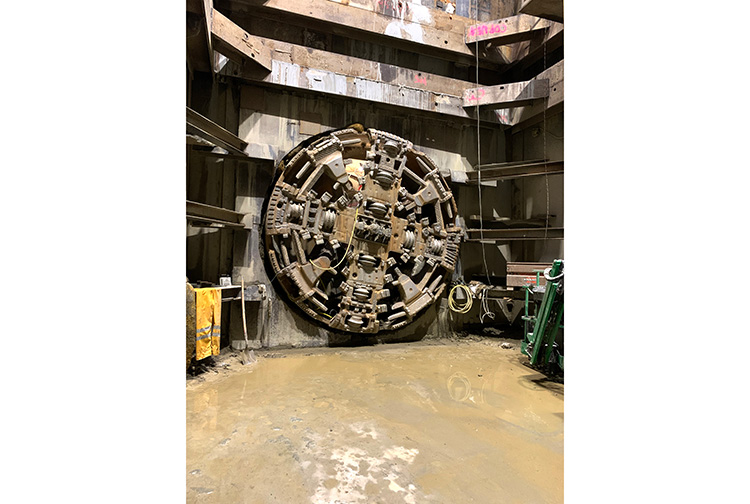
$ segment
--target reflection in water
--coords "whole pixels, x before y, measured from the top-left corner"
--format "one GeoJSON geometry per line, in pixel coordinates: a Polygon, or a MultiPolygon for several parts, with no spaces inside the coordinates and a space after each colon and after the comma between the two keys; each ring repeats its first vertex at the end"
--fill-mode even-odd
{"type": "Polygon", "coordinates": [[[452,399],[459,402],[463,402],[469,398],[472,388],[469,380],[465,373],[460,372],[456,372],[448,378],[447,385],[449,393],[452,399]]]}
{"type": "Polygon", "coordinates": [[[550,407],[548,402],[529,401],[529,390],[541,392],[546,389],[562,399],[562,385],[556,384],[558,389],[542,387],[537,383],[542,375],[524,375],[512,376],[513,367],[509,366],[507,362],[493,366],[493,372],[469,373],[462,371],[453,371],[457,364],[443,364],[439,367],[447,373],[446,386],[450,398],[457,403],[477,406],[491,414],[495,418],[501,421],[502,427],[518,429],[528,432],[535,430],[546,436],[562,434],[561,413],[550,407]]]}
{"type": "Polygon", "coordinates": [[[217,426],[218,399],[219,393],[218,388],[209,388],[198,393],[193,397],[192,404],[192,410],[196,415],[199,420],[197,426],[202,430],[215,430],[217,426]]]}

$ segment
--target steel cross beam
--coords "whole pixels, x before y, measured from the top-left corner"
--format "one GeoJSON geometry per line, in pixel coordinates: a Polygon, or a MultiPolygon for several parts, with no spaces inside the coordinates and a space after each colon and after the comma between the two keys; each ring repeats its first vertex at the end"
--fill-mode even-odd
{"type": "Polygon", "coordinates": [[[547,239],[558,240],[564,239],[564,228],[560,227],[551,227],[549,228],[532,228],[488,229],[467,229],[469,236],[468,241],[524,241],[543,240],[547,239]]]}
{"type": "Polygon", "coordinates": [[[478,171],[473,171],[467,172],[467,184],[477,184],[481,176],[481,181],[505,180],[533,176],[543,175],[562,174],[564,171],[564,161],[536,161],[534,162],[529,162],[486,165],[482,165],[478,171]]]}
{"type": "Polygon", "coordinates": [[[537,33],[545,31],[559,24],[548,20],[524,14],[509,17],[467,26],[465,34],[465,44],[472,44],[476,42],[491,41],[497,45],[506,45],[532,39],[537,33]]]}

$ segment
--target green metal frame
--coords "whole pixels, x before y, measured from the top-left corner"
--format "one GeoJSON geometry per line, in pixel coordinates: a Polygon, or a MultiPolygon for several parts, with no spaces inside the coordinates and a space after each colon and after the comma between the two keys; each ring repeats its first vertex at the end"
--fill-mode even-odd
{"type": "MultiPolygon", "coordinates": [[[[524,323],[524,338],[521,351],[530,358],[530,365],[552,371],[555,366],[564,371],[564,357],[556,348],[555,339],[559,330],[562,326],[562,321],[564,309],[562,286],[563,278],[558,280],[547,282],[544,296],[538,309],[534,315],[529,315],[529,295],[531,288],[527,285],[525,295],[525,313],[522,319],[524,323]],[[531,324],[532,332],[528,331],[531,324]]],[[[555,260],[551,269],[550,276],[554,278],[560,275],[563,270],[563,260],[555,260]]],[[[539,283],[539,277],[537,271],[537,286],[539,283]]]]}

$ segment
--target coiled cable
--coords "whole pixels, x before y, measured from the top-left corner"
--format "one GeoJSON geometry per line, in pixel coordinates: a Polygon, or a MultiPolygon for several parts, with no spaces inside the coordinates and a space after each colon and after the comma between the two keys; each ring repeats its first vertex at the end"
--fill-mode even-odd
{"type": "Polygon", "coordinates": [[[469,312],[473,304],[472,293],[466,284],[456,284],[451,290],[448,298],[449,308],[454,312],[464,314],[469,312]],[[467,298],[463,305],[455,299],[455,294],[458,289],[463,290],[467,298]]]}

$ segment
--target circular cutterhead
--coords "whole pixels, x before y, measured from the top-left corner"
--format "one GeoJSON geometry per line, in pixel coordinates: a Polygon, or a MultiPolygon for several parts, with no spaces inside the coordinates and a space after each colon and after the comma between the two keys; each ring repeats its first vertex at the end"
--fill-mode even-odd
{"type": "Polygon", "coordinates": [[[360,333],[372,333],[404,327],[441,295],[455,267],[461,234],[456,222],[457,210],[453,195],[437,167],[425,154],[415,150],[411,142],[383,131],[346,129],[319,136],[306,146],[296,148],[283,160],[268,203],[265,219],[265,246],[269,263],[277,280],[273,285],[283,290],[287,298],[320,323],[335,329],[360,333]]]}

